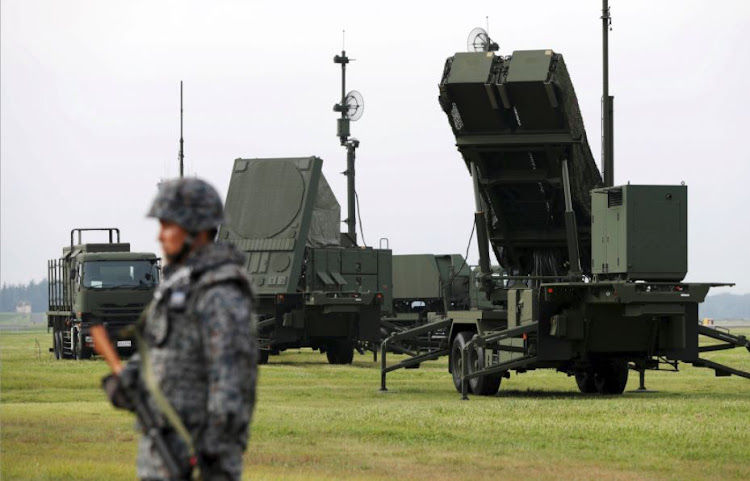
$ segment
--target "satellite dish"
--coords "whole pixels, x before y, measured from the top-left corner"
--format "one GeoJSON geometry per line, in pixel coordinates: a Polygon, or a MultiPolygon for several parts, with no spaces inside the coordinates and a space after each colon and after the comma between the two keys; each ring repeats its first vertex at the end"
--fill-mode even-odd
{"type": "Polygon", "coordinates": [[[352,90],[346,94],[345,100],[346,108],[346,112],[345,114],[348,119],[352,121],[356,121],[362,116],[364,109],[364,103],[362,95],[357,90],[352,90]]]}
{"type": "Polygon", "coordinates": [[[467,41],[467,50],[471,52],[487,52],[499,50],[499,45],[491,40],[486,31],[482,28],[477,27],[472,30],[469,35],[467,41]]]}

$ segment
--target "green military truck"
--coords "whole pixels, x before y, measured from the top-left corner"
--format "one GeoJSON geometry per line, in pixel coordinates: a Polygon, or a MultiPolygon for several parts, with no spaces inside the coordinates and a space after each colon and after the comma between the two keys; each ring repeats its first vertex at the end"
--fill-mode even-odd
{"type": "Polygon", "coordinates": [[[226,221],[219,229],[218,240],[234,244],[246,254],[246,268],[257,296],[256,311],[259,316],[259,337],[262,350],[261,363],[268,362],[268,354],[276,354],[288,348],[310,347],[325,352],[330,364],[348,364],[352,362],[354,349],[376,349],[380,339],[380,320],[383,309],[391,305],[391,250],[359,246],[354,235],[340,232],[340,206],[322,172],[322,159],[315,157],[298,158],[235,159],[225,206],[226,221]]]}
{"type": "Polygon", "coordinates": [[[135,347],[133,339],[122,333],[123,328],[133,324],[152,297],[153,292],[159,281],[159,261],[153,253],[130,252],[130,243],[121,243],[119,228],[77,228],[71,230],[70,245],[64,247],[61,258],[48,261],[49,305],[47,314],[48,328],[53,333],[53,347],[49,350],[54,353],[56,359],[85,359],[91,357],[93,344],[89,330],[92,325],[103,324],[119,351],[129,354],[135,347]],[[81,234],[89,231],[107,232],[108,243],[82,243],[81,234]]]}

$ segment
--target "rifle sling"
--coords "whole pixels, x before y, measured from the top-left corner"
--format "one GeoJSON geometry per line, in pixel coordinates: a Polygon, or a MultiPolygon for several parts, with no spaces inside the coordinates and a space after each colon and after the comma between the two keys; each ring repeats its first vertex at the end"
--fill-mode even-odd
{"type": "Polygon", "coordinates": [[[150,303],[142,313],[137,323],[139,328],[135,329],[135,333],[137,348],[140,355],[141,365],[141,370],[146,387],[148,390],[157,407],[174,430],[187,446],[192,470],[192,478],[197,481],[201,479],[200,470],[198,465],[192,437],[177,413],[166,398],[155,380],[153,370],[149,353],[142,335],[142,329],[145,324],[146,313],[149,309],[150,303]]]}

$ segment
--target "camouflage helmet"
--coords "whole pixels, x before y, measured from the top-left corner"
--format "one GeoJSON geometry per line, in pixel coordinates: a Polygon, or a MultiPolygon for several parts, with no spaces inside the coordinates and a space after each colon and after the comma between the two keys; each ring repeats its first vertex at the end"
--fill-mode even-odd
{"type": "Polygon", "coordinates": [[[197,178],[179,178],[162,183],[149,211],[146,216],[176,223],[192,234],[218,228],[224,219],[222,202],[217,191],[209,183],[197,178]]]}

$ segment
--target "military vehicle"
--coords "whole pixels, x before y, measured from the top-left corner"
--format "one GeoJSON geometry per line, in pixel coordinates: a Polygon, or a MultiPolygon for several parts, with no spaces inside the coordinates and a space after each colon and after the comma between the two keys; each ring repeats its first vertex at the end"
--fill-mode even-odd
{"type": "Polygon", "coordinates": [[[393,282],[393,306],[394,320],[407,324],[418,324],[425,320],[426,313],[431,312],[445,313],[450,310],[468,308],[469,304],[471,269],[460,254],[440,255],[418,254],[416,255],[394,255],[392,272],[393,282]]]}
{"type": "Polygon", "coordinates": [[[261,363],[268,362],[268,356],[290,348],[308,347],[325,352],[330,364],[348,364],[352,362],[354,349],[377,349],[380,339],[380,311],[391,306],[391,250],[358,246],[355,233],[340,233],[340,206],[322,171],[323,160],[316,157],[301,158],[235,159],[225,206],[226,220],[219,230],[219,240],[233,243],[247,254],[246,267],[257,295],[258,328],[262,352],[261,363]]]}
{"type": "MultiPolygon", "coordinates": [[[[424,322],[428,313],[444,314],[449,311],[466,310],[493,306],[484,297],[478,288],[477,277],[479,269],[468,264],[463,256],[459,254],[436,255],[430,254],[412,254],[408,255],[393,255],[393,320],[405,324],[418,325],[424,322]]],[[[491,266],[492,275],[498,276],[501,272],[500,266],[491,266]]]]}
{"type": "Polygon", "coordinates": [[[133,339],[120,331],[135,322],[151,298],[154,290],[159,281],[160,263],[153,253],[130,252],[130,243],[121,243],[119,228],[77,228],[71,230],[70,245],[63,247],[62,257],[48,261],[49,305],[47,314],[48,328],[53,334],[53,347],[49,350],[54,353],[56,359],[76,358],[85,359],[91,357],[93,344],[90,332],[90,326],[102,323],[122,354],[129,354],[135,347],[133,339]],[[91,231],[106,232],[109,242],[99,243],[82,243],[82,233],[91,231]]]}
{"type": "MultiPolygon", "coordinates": [[[[551,50],[516,51],[507,56],[497,55],[485,31],[477,34],[479,51],[457,53],[445,62],[439,98],[473,183],[480,273],[475,278],[490,306],[467,310],[449,310],[426,324],[390,335],[381,345],[381,390],[386,390],[386,373],[447,355],[454,385],[466,400],[469,389],[474,394],[493,395],[512,370],[518,373],[550,367],[574,377],[582,393],[622,394],[631,368],[642,374],[648,369],[677,370],[679,361],[714,369],[717,376],[734,375],[750,378],[750,374],[700,357],[703,352],[750,346],[748,339],[698,325],[698,306],[712,286],[729,284],[684,283],[687,267],[687,187],[683,185],[612,185],[611,138],[606,138],[604,182],[591,154],[576,96],[563,56],[551,50]],[[389,367],[386,356],[390,346],[444,331],[444,339],[389,367]],[[699,335],[717,339],[721,344],[700,347],[699,335]],[[490,268],[490,248],[503,270],[499,273],[490,268]]],[[[611,115],[612,99],[605,91],[605,109],[611,115]]],[[[611,131],[611,116],[603,121],[606,133],[611,131]]]]}
{"type": "Polygon", "coordinates": [[[246,253],[247,269],[258,297],[257,310],[260,317],[258,324],[262,364],[268,362],[268,356],[290,348],[308,347],[325,352],[330,364],[351,364],[355,348],[362,354],[366,348],[376,352],[380,341],[380,318],[391,307],[391,251],[387,248],[376,249],[359,245],[356,233],[355,157],[360,141],[350,136],[350,122],[358,120],[362,115],[364,106],[361,94],[356,91],[345,92],[346,65],[351,61],[344,50],[332,60],[341,67],[341,99],[332,109],[341,115],[337,120],[337,137],[347,152],[347,168],[343,173],[347,178],[347,232],[340,233],[341,208],[322,171],[323,160],[316,157],[264,159],[235,159],[225,206],[226,220],[219,230],[219,239],[233,243],[246,253]]]}
{"type": "MultiPolygon", "coordinates": [[[[491,303],[484,298],[479,291],[476,277],[479,271],[467,264],[464,257],[459,254],[437,255],[427,254],[393,255],[393,303],[392,312],[386,313],[381,321],[381,335],[383,340],[391,335],[428,324],[440,319],[448,312],[492,307],[491,303]]],[[[429,352],[439,346],[448,335],[446,330],[432,330],[417,338],[407,338],[387,344],[390,352],[413,355],[429,352]]],[[[498,266],[492,266],[495,272],[499,271],[498,266]]],[[[418,367],[416,364],[406,367],[418,367]]]]}

